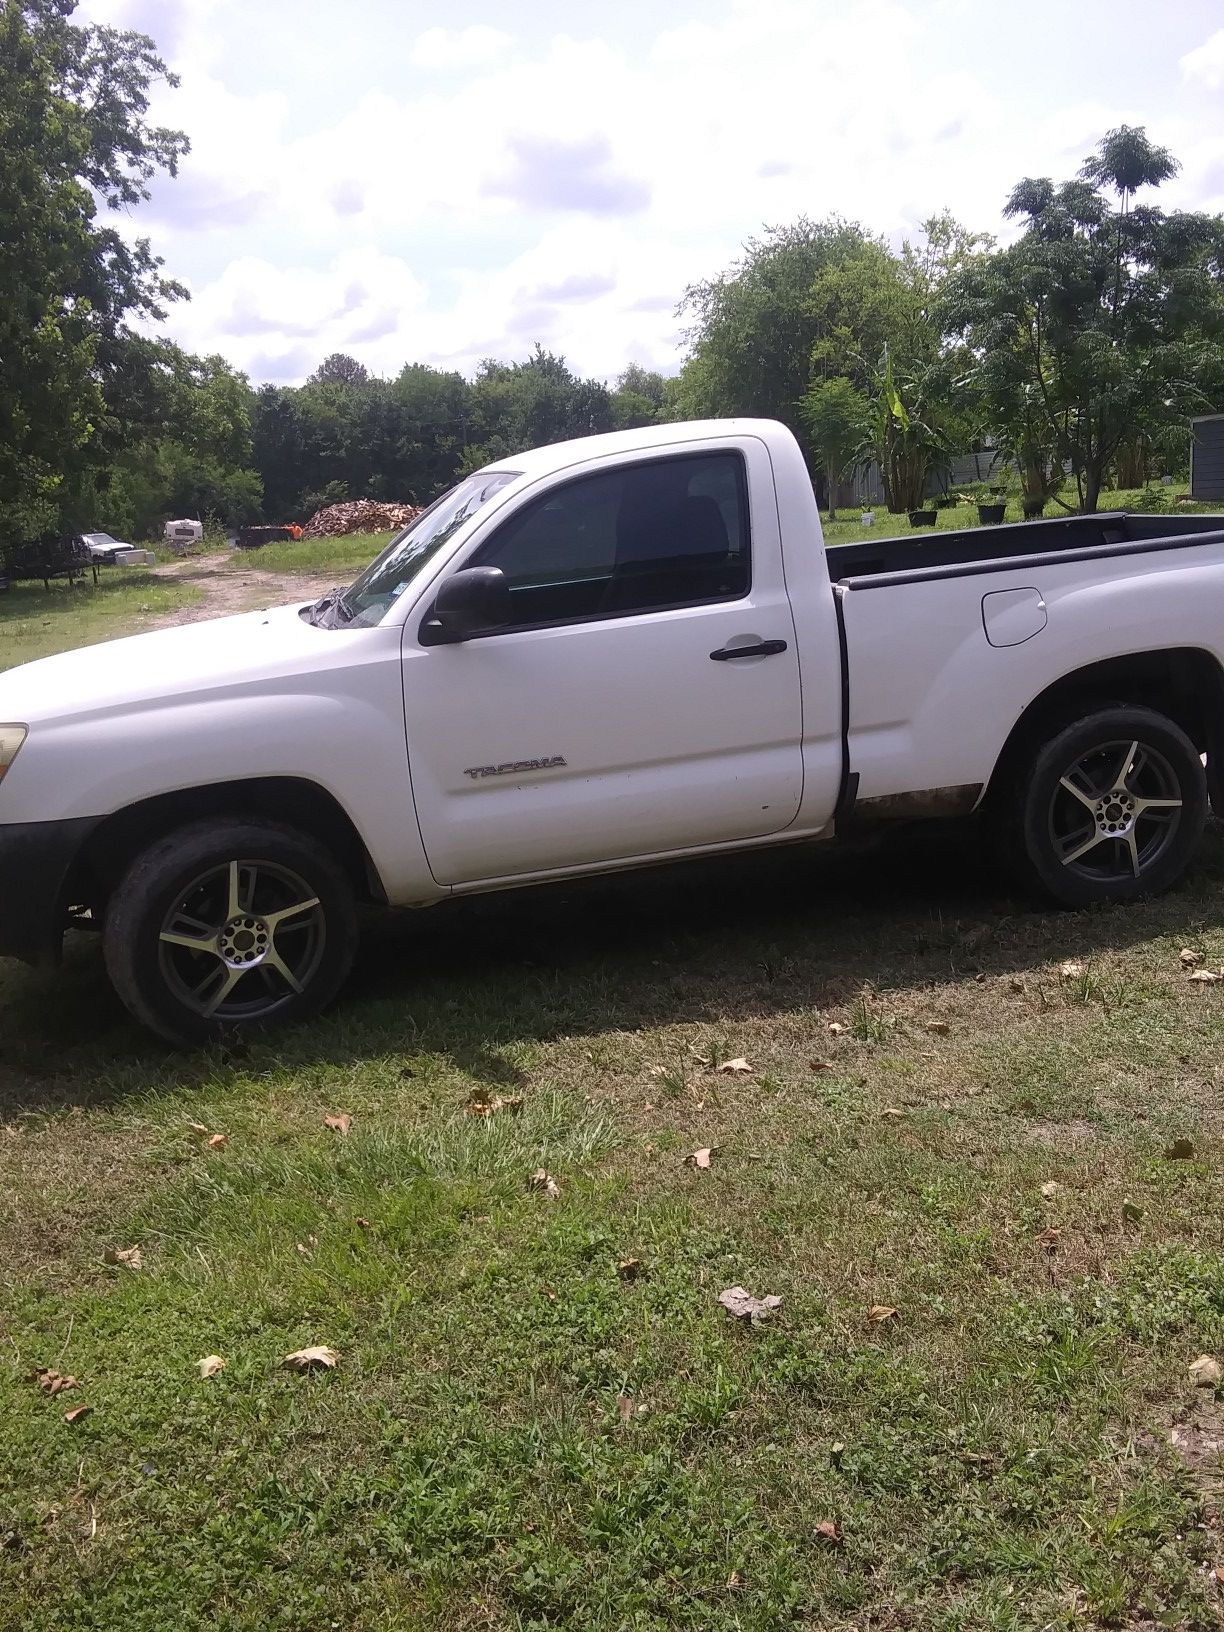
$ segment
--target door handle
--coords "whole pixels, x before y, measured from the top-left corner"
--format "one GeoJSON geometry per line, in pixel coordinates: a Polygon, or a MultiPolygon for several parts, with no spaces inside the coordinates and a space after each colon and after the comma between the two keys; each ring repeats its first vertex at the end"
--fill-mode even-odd
{"type": "Polygon", "coordinates": [[[779,639],[761,641],[755,644],[736,647],[725,647],[709,653],[712,661],[726,661],[754,657],[762,657],[784,653],[787,649],[787,641],[779,639]]]}

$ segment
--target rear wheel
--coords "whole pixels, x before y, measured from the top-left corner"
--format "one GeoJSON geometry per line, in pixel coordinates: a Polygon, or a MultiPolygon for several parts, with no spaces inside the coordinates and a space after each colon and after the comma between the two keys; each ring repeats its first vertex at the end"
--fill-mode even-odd
{"type": "Polygon", "coordinates": [[[1026,879],[1068,906],[1133,899],[1169,888],[1182,876],[1202,835],[1208,804],[1205,771],[1192,741],[1176,723],[1151,709],[1121,705],[1099,710],[1064,727],[1033,752],[1003,799],[1001,834],[1006,858],[1026,879]]]}
{"type": "Polygon", "coordinates": [[[342,868],[315,839],[287,827],[250,820],[232,819],[197,823],[177,830],[136,857],[108,905],[103,940],[107,970],[119,996],[138,1020],[173,1043],[193,1043],[244,1030],[283,1025],[316,1012],[335,995],[350,970],[358,938],[353,891],[342,868]]]}

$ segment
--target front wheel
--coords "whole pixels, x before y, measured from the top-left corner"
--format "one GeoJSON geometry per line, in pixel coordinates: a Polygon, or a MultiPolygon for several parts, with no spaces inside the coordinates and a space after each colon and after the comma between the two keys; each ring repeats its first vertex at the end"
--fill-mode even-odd
{"type": "Polygon", "coordinates": [[[1099,710],[1066,726],[1035,751],[1004,798],[1001,835],[1008,859],[1022,875],[1065,904],[1075,906],[1133,899],[1168,889],[1182,876],[1202,835],[1208,807],[1205,771],[1193,743],[1177,723],[1151,709],[1119,705],[1099,710]]]}
{"type": "Polygon", "coordinates": [[[358,938],[353,890],[342,868],[316,840],[292,829],[251,819],[220,819],[186,825],[151,846],[133,861],[108,906],[102,938],[106,968],[117,993],[137,1020],[171,1042],[192,1044],[242,1030],[283,1025],[316,1012],[335,996],[351,967],[358,938]]]}

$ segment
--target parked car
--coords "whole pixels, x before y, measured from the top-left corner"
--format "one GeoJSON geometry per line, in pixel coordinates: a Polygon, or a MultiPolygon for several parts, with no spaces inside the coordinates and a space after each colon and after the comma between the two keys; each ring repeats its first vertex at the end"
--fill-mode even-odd
{"type": "Polygon", "coordinates": [[[984,812],[1020,877],[1061,903],[1123,902],[1176,883],[1196,850],[1212,795],[1224,807],[1224,517],[1102,514],[825,548],[809,475],[794,437],[773,421],[734,420],[649,427],[521,453],[465,479],[408,526],[355,582],[314,602],[165,630],[47,659],[0,674],[0,947],[30,961],[55,960],[68,920],[99,928],[109,977],[134,1016],[163,1037],[185,1042],[304,1016],[335,997],[353,963],[359,901],[423,907],[468,894],[739,848],[830,839],[870,822],[984,812]]]}
{"type": "Polygon", "coordinates": [[[133,548],[132,544],[117,540],[107,532],[88,532],[78,536],[89,551],[92,558],[96,563],[111,565],[116,564],[116,557],[119,552],[129,551],[133,548]]]}

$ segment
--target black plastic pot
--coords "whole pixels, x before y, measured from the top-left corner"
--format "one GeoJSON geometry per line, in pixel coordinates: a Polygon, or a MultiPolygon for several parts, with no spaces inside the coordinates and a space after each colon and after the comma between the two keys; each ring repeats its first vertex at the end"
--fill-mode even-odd
{"type": "Polygon", "coordinates": [[[938,511],[933,510],[916,510],[908,513],[909,522],[913,528],[926,527],[932,527],[936,526],[938,511]]]}
{"type": "Polygon", "coordinates": [[[1006,509],[1006,503],[998,503],[988,504],[980,503],[977,508],[980,522],[984,525],[991,525],[1000,524],[1004,521],[1006,509]]]}
{"type": "Polygon", "coordinates": [[[1023,515],[1026,520],[1036,519],[1043,515],[1047,503],[1047,499],[1027,498],[1023,502],[1023,515]]]}

